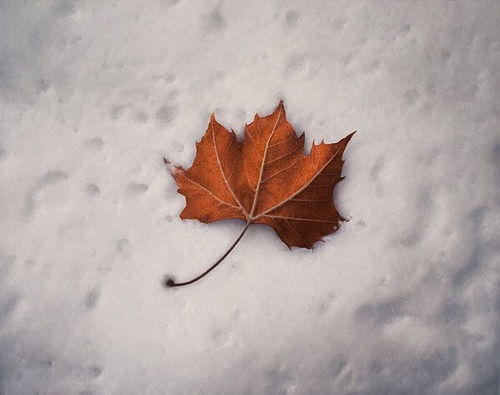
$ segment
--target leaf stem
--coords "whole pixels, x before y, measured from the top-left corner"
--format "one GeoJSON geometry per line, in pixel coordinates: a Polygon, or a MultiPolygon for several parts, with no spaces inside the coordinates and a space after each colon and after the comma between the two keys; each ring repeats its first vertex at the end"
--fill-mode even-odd
{"type": "Polygon", "coordinates": [[[201,274],[193,279],[189,281],[183,282],[176,282],[171,276],[167,276],[165,280],[164,285],[169,288],[172,287],[178,287],[192,284],[199,280],[205,276],[218,266],[229,254],[235,247],[241,239],[247,230],[251,223],[252,222],[247,222],[244,228],[238,237],[231,246],[224,254],[221,258],[214,263],[211,267],[201,274]]]}

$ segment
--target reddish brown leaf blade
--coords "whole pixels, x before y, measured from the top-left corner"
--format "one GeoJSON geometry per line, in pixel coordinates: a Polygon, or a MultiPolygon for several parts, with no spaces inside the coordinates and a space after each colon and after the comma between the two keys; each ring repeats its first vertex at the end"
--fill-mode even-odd
{"type": "Polygon", "coordinates": [[[181,218],[197,219],[203,222],[211,222],[227,218],[238,218],[250,223],[259,223],[271,226],[289,247],[293,246],[310,248],[324,236],[336,230],[343,219],[335,208],[333,200],[333,189],[340,180],[343,162],[342,155],[353,133],[336,143],[313,145],[310,155],[304,155],[304,135],[297,136],[292,126],[287,121],[284,107],[281,101],[273,113],[264,117],[255,116],[254,121],[245,127],[245,140],[239,144],[234,134],[229,132],[212,117],[205,135],[197,146],[197,153],[192,167],[187,170],[176,168],[173,174],[179,186],[179,192],[186,196],[186,206],[181,214],[181,218]]]}

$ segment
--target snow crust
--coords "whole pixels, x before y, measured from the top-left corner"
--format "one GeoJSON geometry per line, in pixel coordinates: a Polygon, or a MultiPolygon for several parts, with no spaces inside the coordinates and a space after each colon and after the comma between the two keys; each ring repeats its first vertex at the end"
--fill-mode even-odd
{"type": "Polygon", "coordinates": [[[1,1],[0,15],[0,393],[8,395],[41,394],[476,394],[497,395],[500,315],[500,3],[495,1],[442,2],[129,0],[115,1],[1,1]],[[239,134],[254,115],[270,113],[282,97],[296,132],[306,131],[306,145],[315,140],[335,141],[358,129],[345,154],[344,182],[335,191],[337,206],[350,221],[312,250],[289,250],[268,227],[253,226],[223,265],[198,284],[176,291],[161,287],[162,276],[169,272],[182,281],[199,273],[221,255],[244,226],[231,220],[209,225],[177,218],[185,202],[163,165],[163,157],[188,168],[194,157],[195,143],[204,133],[210,113],[239,134]]]}

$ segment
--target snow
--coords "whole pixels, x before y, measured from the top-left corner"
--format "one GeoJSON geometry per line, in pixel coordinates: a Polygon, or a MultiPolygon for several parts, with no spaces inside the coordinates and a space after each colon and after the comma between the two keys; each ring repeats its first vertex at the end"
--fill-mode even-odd
{"type": "Polygon", "coordinates": [[[0,394],[7,394],[425,394],[498,395],[500,342],[500,3],[493,1],[416,2],[151,0],[147,1],[2,1],[0,7],[0,394]],[[306,146],[314,139],[332,142],[358,129],[345,154],[344,181],[334,192],[340,212],[351,220],[312,250],[288,249],[270,229],[254,225],[222,266],[194,286],[169,291],[160,284],[167,272],[184,281],[201,272],[223,253],[243,228],[242,222],[228,221],[207,225],[177,218],[185,202],[162,163],[163,156],[188,168],[213,110],[219,121],[239,134],[255,113],[270,113],[283,97],[289,121],[306,135],[306,146]]]}

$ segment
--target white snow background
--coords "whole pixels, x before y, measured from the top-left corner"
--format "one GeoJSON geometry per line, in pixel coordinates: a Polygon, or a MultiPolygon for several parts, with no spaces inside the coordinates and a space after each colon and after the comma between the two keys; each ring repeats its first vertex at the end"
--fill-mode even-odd
{"type": "Polygon", "coordinates": [[[0,0],[0,394],[5,395],[44,394],[427,394],[498,395],[500,268],[500,1],[411,2],[361,1],[206,1],[202,0],[34,1],[0,0]],[[288,249],[271,229],[254,225],[226,261],[206,278],[192,286],[170,291],[160,283],[167,272],[184,281],[204,270],[227,249],[244,225],[231,220],[209,225],[177,218],[185,202],[162,162],[163,156],[188,168],[213,110],[221,123],[240,134],[255,113],[270,114],[282,97],[296,132],[305,131],[307,147],[315,139],[333,142],[358,129],[345,154],[344,180],[335,190],[336,205],[349,221],[312,250],[288,249]]]}

